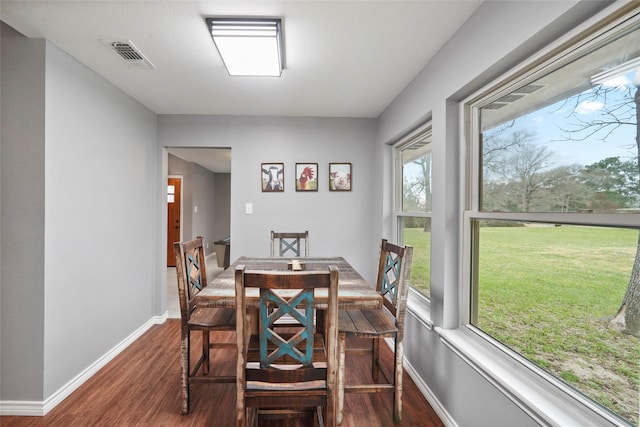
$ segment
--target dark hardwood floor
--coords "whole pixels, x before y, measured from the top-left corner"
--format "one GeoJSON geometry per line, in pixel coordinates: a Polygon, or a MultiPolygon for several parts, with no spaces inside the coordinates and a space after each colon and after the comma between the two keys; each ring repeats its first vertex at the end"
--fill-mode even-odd
{"type": "MultiPolygon", "coordinates": [[[[0,417],[0,426],[5,427],[74,426],[235,426],[235,384],[193,384],[191,390],[191,411],[189,415],[180,415],[180,322],[176,319],[170,319],[164,324],[154,326],[44,417],[22,417],[6,416],[0,417]]],[[[393,426],[391,393],[372,394],[347,394],[345,398],[344,427],[368,427],[393,426]]],[[[405,372],[403,402],[403,426],[439,427],[444,425],[405,372]]],[[[347,357],[347,382],[356,378],[370,378],[370,370],[367,356],[351,356],[347,357]]],[[[233,350],[220,350],[212,352],[212,365],[221,372],[233,373],[235,367],[233,350]]],[[[382,357],[385,365],[391,367],[391,351],[384,346],[382,357]]],[[[233,333],[219,333],[220,339],[234,340],[233,333]]],[[[295,426],[290,423],[275,423],[270,426],[295,426]]],[[[191,344],[198,347],[199,341],[194,339],[191,344]]]]}

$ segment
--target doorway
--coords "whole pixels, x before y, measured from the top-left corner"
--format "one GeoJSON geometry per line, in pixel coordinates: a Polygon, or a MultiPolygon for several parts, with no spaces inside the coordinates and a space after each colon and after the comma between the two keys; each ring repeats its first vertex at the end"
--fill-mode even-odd
{"type": "Polygon", "coordinates": [[[167,182],[167,267],[176,267],[176,261],[173,248],[173,243],[176,242],[181,241],[181,225],[182,221],[181,219],[182,211],[181,207],[182,197],[182,177],[174,176],[175,177],[169,176],[167,182]]]}

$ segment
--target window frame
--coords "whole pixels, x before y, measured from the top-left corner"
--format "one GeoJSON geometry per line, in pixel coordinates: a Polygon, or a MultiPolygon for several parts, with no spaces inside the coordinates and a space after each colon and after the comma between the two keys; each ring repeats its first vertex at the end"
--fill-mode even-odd
{"type": "MultiPolygon", "coordinates": [[[[404,179],[403,172],[404,164],[402,156],[403,151],[427,137],[432,139],[428,144],[429,148],[428,153],[432,154],[432,165],[433,163],[433,140],[432,123],[429,121],[422,125],[393,145],[393,192],[394,222],[396,238],[399,245],[404,245],[404,218],[416,217],[421,218],[428,218],[431,223],[432,219],[432,210],[427,212],[423,211],[407,211],[403,210],[404,189],[404,179]]],[[[408,309],[418,316],[430,329],[432,326],[430,316],[430,296],[427,296],[410,285],[408,301],[408,309]]],[[[432,246],[431,239],[428,246],[432,246]]]]}
{"type": "Polygon", "coordinates": [[[628,3],[610,6],[600,14],[569,32],[566,36],[545,48],[525,63],[507,72],[459,104],[461,135],[461,165],[465,166],[462,179],[463,198],[461,272],[461,294],[458,301],[460,328],[454,330],[435,327],[444,345],[464,360],[535,420],[545,425],[562,423],[562,420],[576,422],[579,418],[583,425],[598,425],[605,420],[612,425],[628,425],[615,414],[601,407],[568,385],[472,325],[472,321],[477,314],[477,275],[479,222],[483,220],[502,220],[629,228],[639,229],[638,214],[590,213],[552,213],[530,212],[504,213],[484,212],[480,210],[481,175],[479,117],[480,108],[533,81],[551,70],[561,67],[580,53],[634,25],[640,13],[637,5],[628,3]]]}

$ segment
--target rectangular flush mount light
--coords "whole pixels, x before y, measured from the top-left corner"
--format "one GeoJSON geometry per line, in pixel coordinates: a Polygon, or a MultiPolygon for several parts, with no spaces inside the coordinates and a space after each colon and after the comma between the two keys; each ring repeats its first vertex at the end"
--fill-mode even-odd
{"type": "Polygon", "coordinates": [[[263,19],[223,18],[206,18],[207,25],[216,46],[230,76],[280,76],[283,68],[283,58],[281,32],[281,19],[263,19]]]}

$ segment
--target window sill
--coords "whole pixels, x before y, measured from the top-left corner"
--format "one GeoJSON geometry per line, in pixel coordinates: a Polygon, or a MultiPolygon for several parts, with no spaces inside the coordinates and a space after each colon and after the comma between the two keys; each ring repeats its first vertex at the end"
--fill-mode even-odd
{"type": "Polygon", "coordinates": [[[533,368],[511,356],[508,349],[492,345],[471,328],[460,327],[460,329],[448,330],[436,327],[435,331],[439,334],[442,343],[537,422],[541,425],[550,426],[576,427],[629,426],[624,421],[611,414],[560,381],[533,368]]]}
{"type": "Polygon", "coordinates": [[[425,296],[412,288],[410,288],[407,303],[407,311],[411,313],[419,323],[429,330],[433,330],[433,323],[431,319],[430,302],[425,296]]]}

